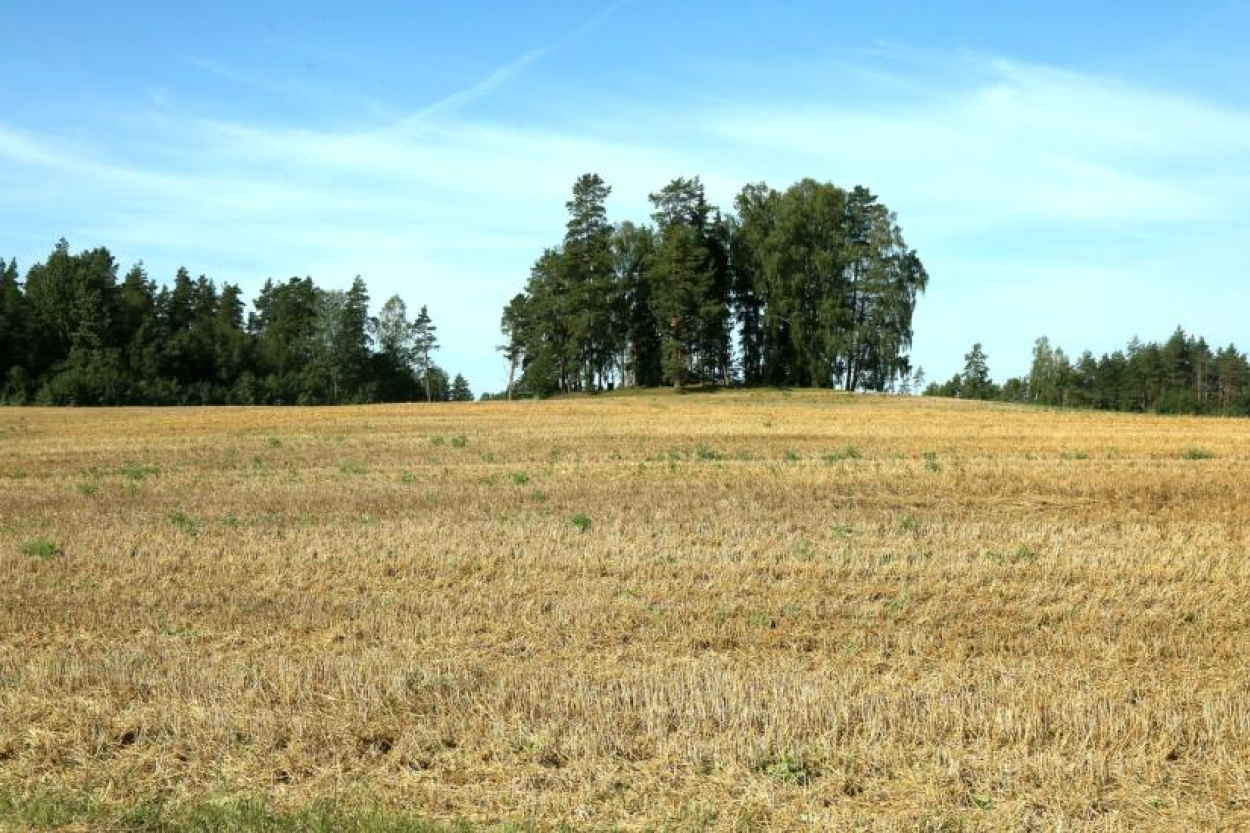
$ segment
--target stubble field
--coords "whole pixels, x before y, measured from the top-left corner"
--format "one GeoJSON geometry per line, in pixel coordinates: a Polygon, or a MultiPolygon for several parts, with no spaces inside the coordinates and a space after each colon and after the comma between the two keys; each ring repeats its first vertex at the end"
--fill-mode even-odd
{"type": "Polygon", "coordinates": [[[1250,422],[1061,412],[928,400],[774,391],[608,397],[542,402],[301,409],[0,410],[0,828],[63,827],[397,827],[425,819],[597,829],[1232,829],[1250,822],[1250,422]]]}

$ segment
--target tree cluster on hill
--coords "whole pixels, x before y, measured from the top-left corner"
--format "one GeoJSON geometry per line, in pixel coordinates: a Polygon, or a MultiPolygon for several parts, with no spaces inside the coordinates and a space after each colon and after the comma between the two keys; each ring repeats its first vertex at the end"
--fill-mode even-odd
{"type": "Polygon", "coordinates": [[[420,400],[472,399],[467,382],[459,375],[452,381],[432,360],[437,347],[436,328],[424,306],[413,320],[398,295],[387,300],[375,318],[369,314],[369,292],[359,276],[346,291],[317,288],[311,278],[292,278],[284,282],[266,281],[248,314],[238,287],[178,271],[171,286],[158,286],[138,263],[118,283],[116,261],[105,247],[73,254],[62,239],[46,260],[29,269],[22,283],[15,261],[0,264],[0,402],[93,405],[142,404],[328,404],[420,400]]]}
{"type": "Polygon", "coordinates": [[[1001,387],[990,380],[987,359],[979,343],[965,357],[965,369],[945,383],[930,385],[925,394],[1110,410],[1164,413],[1250,415],[1250,360],[1233,345],[1213,350],[1203,338],[1190,336],[1179,327],[1165,343],[1144,343],[1134,338],[1125,348],[1097,358],[1087,350],[1074,362],[1044,336],[1036,341],[1029,375],[1008,379],[1001,387]]]}
{"type": "Polygon", "coordinates": [[[534,264],[525,289],[507,304],[500,323],[506,342],[500,347],[509,363],[509,390],[534,395],[634,386],[744,383],[884,390],[911,383],[910,349],[914,305],[929,280],[917,253],[906,246],[894,215],[865,187],[848,190],[807,178],[781,193],[761,183],[746,186],[736,198],[736,214],[726,214],[708,203],[700,179],[677,178],[651,196],[651,224],[611,223],[605,207],[611,188],[596,174],[584,174],[574,185],[563,242],[543,252],[534,264]]]}

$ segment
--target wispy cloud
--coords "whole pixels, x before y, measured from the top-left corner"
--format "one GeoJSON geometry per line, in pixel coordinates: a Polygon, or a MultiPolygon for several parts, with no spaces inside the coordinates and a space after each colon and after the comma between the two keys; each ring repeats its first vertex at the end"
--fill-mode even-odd
{"type": "Polygon", "coordinates": [[[784,157],[869,182],[887,194],[903,196],[928,219],[954,231],[1013,222],[1189,222],[1222,217],[1245,206],[1244,160],[1250,151],[1250,114],[1174,95],[1139,89],[1121,82],[996,59],[960,62],[968,72],[960,80],[912,78],[912,92],[899,107],[783,106],[744,103],[712,115],[713,133],[743,145],[772,148],[784,157]]]}

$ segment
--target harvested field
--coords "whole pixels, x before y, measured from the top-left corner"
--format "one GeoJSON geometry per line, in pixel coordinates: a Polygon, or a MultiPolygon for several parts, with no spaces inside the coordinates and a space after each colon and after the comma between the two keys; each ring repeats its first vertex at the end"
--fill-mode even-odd
{"type": "Polygon", "coordinates": [[[750,391],[678,396],[666,393],[540,402],[276,409],[0,410],[0,826],[117,827],[245,799],[284,814],[321,806],[409,812],[427,819],[598,829],[1230,829],[1250,824],[1250,421],[1047,411],[929,399],[750,391]]]}

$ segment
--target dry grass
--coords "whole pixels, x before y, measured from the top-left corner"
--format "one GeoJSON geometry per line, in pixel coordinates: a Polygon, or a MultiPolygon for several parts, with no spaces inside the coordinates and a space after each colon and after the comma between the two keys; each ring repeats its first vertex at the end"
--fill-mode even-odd
{"type": "Polygon", "coordinates": [[[1049,412],[957,403],[804,393],[751,392],[530,403],[311,409],[0,410],[0,792],[10,796],[83,795],[118,814],[156,800],[177,808],[221,796],[260,797],[294,810],[328,799],[342,806],[404,807],[430,818],[563,823],[585,828],[1186,829],[1250,826],[1250,422],[1049,412]]]}

